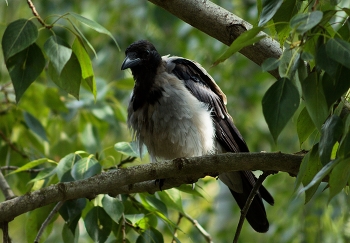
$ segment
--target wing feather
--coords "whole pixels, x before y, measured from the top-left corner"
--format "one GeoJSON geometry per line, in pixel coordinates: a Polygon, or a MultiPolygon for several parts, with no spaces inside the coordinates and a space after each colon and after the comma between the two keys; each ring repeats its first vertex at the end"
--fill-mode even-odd
{"type": "MultiPolygon", "coordinates": [[[[197,99],[206,104],[211,111],[215,128],[215,132],[216,138],[222,147],[228,152],[250,152],[242,136],[234,124],[230,115],[228,114],[226,106],[226,95],[222,92],[220,88],[213,79],[200,64],[184,58],[164,56],[163,60],[167,62],[167,71],[173,74],[183,81],[186,87],[197,99]]],[[[241,171],[241,175],[244,176],[251,186],[254,186],[256,178],[251,171],[241,171]]],[[[272,205],[274,201],[272,197],[263,186],[259,190],[263,199],[272,205]]]]}
{"type": "Polygon", "coordinates": [[[237,152],[249,152],[248,148],[242,136],[237,129],[228,113],[225,105],[226,97],[219,87],[212,78],[199,64],[184,58],[173,57],[166,60],[172,63],[172,70],[169,70],[180,79],[183,80],[186,87],[196,98],[202,102],[207,104],[210,110],[211,108],[213,120],[216,130],[216,138],[225,149],[226,151],[237,152]]]}

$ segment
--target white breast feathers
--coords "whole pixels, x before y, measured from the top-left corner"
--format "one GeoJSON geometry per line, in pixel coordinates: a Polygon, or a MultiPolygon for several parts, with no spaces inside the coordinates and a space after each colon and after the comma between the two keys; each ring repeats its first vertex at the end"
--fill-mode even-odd
{"type": "Polygon", "coordinates": [[[135,137],[141,144],[145,144],[153,162],[156,158],[165,159],[172,159],[182,157],[188,157],[199,156],[215,152],[215,148],[214,137],[215,133],[210,111],[206,105],[194,97],[186,88],[182,82],[173,75],[166,72],[166,66],[165,64],[158,69],[155,85],[162,87],[162,94],[160,99],[152,105],[148,104],[137,110],[133,111],[131,102],[128,109],[129,115],[128,125],[132,128],[135,137]]]}

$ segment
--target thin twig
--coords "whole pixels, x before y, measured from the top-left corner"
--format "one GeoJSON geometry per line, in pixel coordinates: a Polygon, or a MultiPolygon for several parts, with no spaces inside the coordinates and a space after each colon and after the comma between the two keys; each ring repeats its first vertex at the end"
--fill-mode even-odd
{"type": "MultiPolygon", "coordinates": [[[[0,167],[1,172],[2,171],[11,170],[16,170],[21,167],[15,166],[4,166],[0,167]]],[[[44,168],[40,169],[28,169],[21,172],[35,173],[42,172],[40,171],[44,170],[44,168]]]]}
{"type": "Polygon", "coordinates": [[[177,226],[174,231],[173,236],[172,243],[176,243],[175,237],[176,237],[177,230],[182,218],[183,218],[183,214],[179,213],[178,222],[177,220],[176,226],[177,226]]]}
{"type": "MultiPolygon", "coordinates": [[[[12,190],[11,189],[0,169],[0,188],[4,195],[6,200],[9,200],[16,197],[12,190]]],[[[1,224],[1,228],[3,233],[3,242],[6,243],[11,243],[11,240],[8,233],[8,222],[4,222],[1,224]]]]}
{"type": "Polygon", "coordinates": [[[123,165],[127,163],[133,162],[136,158],[137,157],[132,157],[130,156],[121,161],[120,162],[118,165],[118,169],[119,168],[123,165]]]}
{"type": "Polygon", "coordinates": [[[207,242],[209,243],[213,243],[213,241],[209,233],[199,224],[197,220],[193,219],[192,217],[185,213],[181,213],[184,217],[190,221],[199,231],[204,237],[207,242]]]}
{"type": "Polygon", "coordinates": [[[54,26],[50,25],[47,25],[41,17],[37,11],[32,1],[31,0],[27,0],[27,2],[29,6],[32,11],[33,14],[37,19],[42,26],[48,29],[50,29],[54,26]]]}
{"type": "Polygon", "coordinates": [[[2,229],[3,233],[3,243],[11,243],[11,238],[9,237],[8,230],[8,222],[3,222],[0,227],[2,229]]]}
{"type": "MultiPolygon", "coordinates": [[[[122,228],[121,226],[123,237],[123,243],[126,243],[127,242],[126,237],[126,221],[124,211],[122,214],[122,228]]],[[[118,198],[121,202],[122,200],[121,193],[120,195],[119,193],[118,198]]]]}
{"type": "Polygon", "coordinates": [[[16,197],[12,190],[11,189],[4,176],[1,171],[0,169],[0,188],[4,195],[7,201],[8,200],[9,200],[16,197]]]}
{"type": "Polygon", "coordinates": [[[264,171],[262,175],[260,175],[253,188],[252,189],[242,210],[241,209],[241,214],[238,226],[237,227],[237,228],[233,242],[233,243],[237,243],[239,238],[246,215],[254,198],[263,182],[266,178],[269,175],[276,172],[272,171],[264,171]]]}
{"type": "Polygon", "coordinates": [[[28,156],[21,151],[20,150],[20,149],[15,146],[5,135],[1,130],[0,132],[0,136],[10,148],[18,153],[24,158],[28,158],[28,156]]]}
{"type": "Polygon", "coordinates": [[[37,243],[39,242],[40,238],[44,231],[46,227],[47,227],[51,220],[61,207],[64,203],[66,201],[62,201],[58,202],[48,216],[42,224],[36,237],[34,242],[37,243]]]}
{"type": "Polygon", "coordinates": [[[8,222],[3,222],[0,226],[1,230],[2,228],[3,236],[3,243],[10,243],[12,242],[10,236],[9,238],[8,229],[8,222]]]}

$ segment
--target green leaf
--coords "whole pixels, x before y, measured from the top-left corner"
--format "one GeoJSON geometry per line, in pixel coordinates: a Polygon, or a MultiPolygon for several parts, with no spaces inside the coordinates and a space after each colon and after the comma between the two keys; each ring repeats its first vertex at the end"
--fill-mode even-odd
{"type": "Polygon", "coordinates": [[[78,161],[74,164],[72,169],[71,172],[72,177],[76,180],[79,180],[88,178],[100,173],[102,169],[101,166],[97,160],[91,156],[88,157],[84,158],[83,158],[78,161]]]}
{"type": "Polygon", "coordinates": [[[326,44],[326,51],[328,56],[335,61],[336,61],[349,69],[350,69],[350,61],[349,63],[350,57],[350,43],[341,39],[335,38],[334,39],[330,39],[326,44]]]}
{"type": "Polygon", "coordinates": [[[336,15],[338,11],[337,11],[333,9],[329,10],[323,11],[323,15],[322,19],[319,24],[318,30],[316,27],[313,33],[319,33],[324,31],[331,36],[334,36],[334,29],[330,30],[330,28],[332,28],[329,23],[332,18],[336,15]]]}
{"type": "Polygon", "coordinates": [[[145,154],[146,152],[144,148],[141,149],[143,150],[139,152],[138,144],[135,142],[119,142],[114,145],[114,149],[120,153],[131,157],[138,157],[142,158],[145,154]]]}
{"type": "Polygon", "coordinates": [[[130,224],[134,225],[140,220],[144,217],[144,214],[126,214],[125,217],[129,223],[132,223],[130,224]]]}
{"type": "MultiPolygon", "coordinates": [[[[113,108],[115,115],[115,116],[119,121],[123,122],[127,122],[127,112],[125,107],[122,103],[115,99],[113,104],[113,108]]],[[[144,155],[145,154],[147,153],[147,149],[143,149],[142,151],[144,155]]],[[[143,154],[142,157],[144,156],[143,154]]]]}
{"type": "Polygon", "coordinates": [[[292,116],[299,106],[300,99],[298,90],[292,83],[289,79],[285,78],[281,78],[274,83],[268,90],[265,94],[262,100],[263,112],[264,116],[274,140],[276,141],[280,133],[283,129],[292,116]]]}
{"type": "Polygon", "coordinates": [[[164,191],[158,192],[157,193],[161,199],[167,206],[172,208],[180,212],[184,213],[182,205],[182,201],[180,191],[174,188],[164,191]]]}
{"type": "MultiPolygon", "coordinates": [[[[308,168],[310,157],[311,151],[309,151],[303,158],[299,168],[299,171],[297,175],[294,187],[294,193],[298,189],[301,184],[304,177],[308,168]]],[[[316,146],[317,145],[318,147],[318,144],[314,145],[316,146]]]]}
{"type": "Polygon", "coordinates": [[[323,16],[323,12],[319,11],[311,11],[313,12],[304,13],[295,15],[292,19],[291,18],[290,25],[291,27],[296,29],[297,32],[302,34],[316,26],[321,21],[323,16]]]}
{"type": "Polygon", "coordinates": [[[337,62],[330,58],[326,51],[326,45],[324,44],[322,44],[317,47],[317,49],[315,58],[316,64],[317,66],[322,69],[332,77],[335,77],[336,75],[339,64],[337,62]]]}
{"type": "MultiPolygon", "coordinates": [[[[69,223],[76,219],[78,217],[79,219],[81,215],[83,210],[87,204],[86,203],[86,199],[84,198],[80,198],[78,199],[65,201],[61,208],[60,208],[59,212],[63,218],[66,222],[67,223],[69,223]]],[[[75,228],[72,229],[75,230],[75,228]]],[[[71,232],[74,233],[74,231],[71,232]]]]}
{"type": "Polygon", "coordinates": [[[65,221],[65,225],[67,225],[70,231],[74,236],[78,227],[75,226],[77,226],[82,214],[83,209],[86,207],[86,199],[84,198],[78,198],[80,199],[70,200],[66,201],[59,210],[59,212],[62,217],[65,221]]]}
{"type": "Polygon", "coordinates": [[[76,56],[79,62],[81,69],[82,73],[82,77],[87,83],[90,89],[93,94],[95,99],[97,94],[96,83],[92,65],[90,58],[85,49],[80,41],[76,38],[72,46],[72,49],[76,56]]]}
{"type": "Polygon", "coordinates": [[[65,104],[61,99],[61,97],[57,88],[53,88],[47,87],[45,90],[44,97],[45,105],[46,105],[55,113],[61,112],[68,113],[68,109],[65,104]]]}
{"type": "Polygon", "coordinates": [[[33,83],[43,70],[45,66],[45,59],[41,50],[35,43],[19,52],[18,52],[7,59],[6,66],[9,72],[14,88],[16,96],[16,102],[19,102],[20,99],[29,86],[33,83]]]}
{"type": "Polygon", "coordinates": [[[43,170],[41,170],[35,178],[27,182],[27,184],[29,184],[37,182],[50,177],[56,174],[56,168],[46,168],[43,170]]]}
{"type": "Polygon", "coordinates": [[[330,162],[323,167],[322,168],[314,177],[308,185],[303,188],[299,191],[299,194],[303,192],[320,183],[325,176],[329,174],[329,173],[334,167],[334,166],[338,164],[340,160],[338,159],[337,159],[330,162]]]}
{"type": "Polygon", "coordinates": [[[119,50],[120,50],[119,46],[117,42],[111,33],[105,28],[96,22],[92,20],[86,18],[80,15],[73,12],[69,12],[68,14],[70,15],[80,22],[84,24],[90,28],[100,33],[108,35],[115,43],[119,50]]]}
{"type": "Polygon", "coordinates": [[[198,190],[199,186],[196,185],[193,189],[192,185],[187,184],[183,184],[180,186],[175,188],[178,189],[180,191],[196,196],[198,196],[204,198],[205,198],[203,194],[198,190]]]}
{"type": "Polygon", "coordinates": [[[130,77],[131,78],[120,79],[114,82],[113,85],[115,85],[115,87],[119,90],[132,90],[134,86],[134,79],[130,77]]]}
{"type": "Polygon", "coordinates": [[[294,75],[298,68],[300,59],[300,53],[297,51],[293,49],[286,49],[282,54],[282,55],[280,59],[280,63],[278,69],[280,77],[284,78],[288,78],[291,80],[293,80],[294,75]]]}
{"type": "Polygon", "coordinates": [[[344,134],[348,133],[350,130],[350,115],[348,114],[345,121],[344,134]]]}
{"type": "Polygon", "coordinates": [[[348,18],[343,24],[338,31],[338,33],[342,38],[344,40],[349,40],[350,38],[350,19],[348,18]]]}
{"type": "Polygon", "coordinates": [[[285,41],[288,37],[290,32],[290,27],[288,23],[289,23],[292,17],[298,13],[302,5],[302,1],[288,0],[284,0],[282,4],[278,10],[275,14],[273,18],[273,20],[275,24],[275,28],[277,32],[280,45],[283,46],[285,41]]]}
{"type": "Polygon", "coordinates": [[[274,70],[278,68],[280,63],[280,60],[275,58],[268,58],[262,63],[261,67],[264,72],[274,70]]]}
{"type": "MultiPolygon", "coordinates": [[[[322,165],[320,160],[318,148],[319,150],[319,148],[318,144],[315,144],[310,152],[309,160],[307,166],[306,171],[302,179],[303,186],[307,186],[314,178],[317,173],[322,169],[322,165]]],[[[321,182],[318,182],[307,190],[305,192],[305,204],[309,202],[309,201],[317,190],[318,187],[321,182]]]]}
{"type": "Polygon", "coordinates": [[[71,175],[71,170],[74,164],[82,158],[79,154],[73,153],[71,153],[62,158],[58,164],[57,169],[56,167],[56,172],[60,182],[66,182],[73,181],[74,179],[71,175]]]}
{"type": "Polygon", "coordinates": [[[329,201],[343,189],[347,184],[350,177],[350,158],[345,158],[347,159],[341,159],[337,165],[335,166],[330,174],[329,183],[330,191],[329,198],[328,202],[329,201]]]}
{"type": "Polygon", "coordinates": [[[77,99],[79,99],[79,93],[82,76],[80,64],[75,54],[73,52],[71,56],[71,57],[66,64],[63,69],[59,76],[59,74],[58,73],[51,63],[50,64],[48,70],[48,72],[51,78],[55,84],[67,92],[72,95],[77,99]]]}
{"type": "Polygon", "coordinates": [[[300,145],[301,146],[306,139],[311,135],[316,128],[305,106],[302,111],[300,113],[297,120],[297,131],[299,139],[300,145]]]}
{"type": "Polygon", "coordinates": [[[9,175],[24,171],[31,169],[37,166],[47,162],[56,164],[56,163],[46,158],[43,158],[39,159],[29,162],[17,169],[13,171],[8,174],[9,175]]]}
{"type": "Polygon", "coordinates": [[[325,120],[328,116],[328,106],[323,92],[323,88],[321,83],[316,72],[314,72],[309,74],[307,78],[301,82],[303,92],[303,96],[307,110],[313,122],[318,130],[321,131],[321,127],[325,120]]]}
{"type": "Polygon", "coordinates": [[[106,241],[111,231],[112,224],[112,220],[102,207],[96,206],[98,207],[93,207],[87,214],[84,220],[85,226],[88,233],[91,238],[96,242],[102,243],[106,241]]]}
{"type": "Polygon", "coordinates": [[[300,81],[306,79],[308,75],[309,74],[308,69],[304,62],[300,61],[297,69],[297,78],[294,79],[299,81],[297,82],[294,83],[297,85],[299,93],[301,94],[302,93],[301,88],[301,83],[300,81]]]}
{"type": "Polygon", "coordinates": [[[309,62],[309,61],[314,60],[315,57],[310,53],[306,52],[302,52],[301,56],[302,60],[309,62]]]}
{"type": "Polygon", "coordinates": [[[343,11],[346,12],[349,17],[350,15],[350,8],[342,8],[343,11]]]}
{"type": "Polygon", "coordinates": [[[106,212],[114,222],[118,223],[121,217],[124,212],[124,206],[122,202],[119,199],[111,197],[105,194],[102,200],[102,205],[104,209],[106,212]]]}
{"type": "Polygon", "coordinates": [[[64,243],[78,243],[79,241],[79,227],[76,227],[76,229],[74,235],[70,229],[68,224],[63,224],[62,235],[62,239],[64,243]]]}
{"type": "Polygon", "coordinates": [[[98,132],[99,130],[91,123],[86,123],[86,125],[84,128],[84,129],[81,134],[81,139],[83,144],[88,152],[92,154],[97,152],[101,150],[101,143],[98,132]]]}
{"type": "Polygon", "coordinates": [[[56,71],[58,76],[60,75],[63,69],[67,63],[70,59],[72,54],[72,50],[69,47],[62,39],[57,36],[52,36],[45,42],[44,47],[44,49],[52,64],[56,71]]]}
{"type": "MultiPolygon", "coordinates": [[[[52,210],[55,204],[51,204],[34,210],[29,212],[26,219],[26,222],[22,222],[24,226],[25,224],[26,242],[34,242],[35,239],[42,224],[48,216],[49,214],[52,210]]],[[[57,217],[57,214],[49,223],[45,228],[43,233],[40,238],[43,243],[47,239],[51,232],[53,228],[53,223],[57,217]]]]}
{"type": "MultiPolygon", "coordinates": [[[[3,35],[2,40],[2,46],[5,62],[7,62],[9,58],[22,51],[26,49],[35,42],[38,36],[38,32],[37,28],[33,22],[29,20],[23,19],[18,19],[8,25],[3,35]]],[[[34,57],[28,57],[32,59],[34,57]]]]}
{"type": "Polygon", "coordinates": [[[80,37],[88,46],[92,51],[94,54],[96,58],[97,56],[96,52],[92,45],[85,36],[75,24],[69,19],[69,23],[70,22],[77,33],[78,34],[78,38],[80,37]]]}
{"type": "Polygon", "coordinates": [[[348,132],[344,137],[341,142],[339,146],[338,153],[338,157],[342,158],[346,158],[350,157],[350,132],[348,132]]]}
{"type": "Polygon", "coordinates": [[[157,216],[156,216],[153,214],[148,214],[144,216],[146,217],[141,218],[140,220],[135,223],[136,226],[143,230],[144,230],[148,229],[152,227],[156,227],[157,225],[157,220],[158,222],[157,216]]]}
{"type": "MultiPolygon", "coordinates": [[[[142,202],[141,203],[144,208],[151,213],[155,214],[158,218],[163,220],[169,227],[174,228],[175,225],[174,224],[168,217],[168,213],[166,204],[161,201],[154,196],[155,195],[151,196],[146,194],[139,194],[140,197],[142,202]]],[[[137,220],[140,221],[141,219],[137,220]]]]}
{"type": "Polygon", "coordinates": [[[346,68],[343,66],[339,65],[337,70],[336,75],[332,76],[327,73],[325,73],[322,77],[322,84],[324,92],[325,97],[327,101],[328,107],[332,106],[334,102],[335,102],[342,97],[341,96],[349,90],[350,86],[350,78],[349,80],[350,73],[350,69],[346,68]]]}
{"type": "Polygon", "coordinates": [[[255,27],[243,33],[235,39],[228,49],[214,62],[213,66],[214,66],[224,61],[234,54],[235,53],[239,51],[243,48],[247,46],[251,45],[257,42],[266,37],[266,35],[258,35],[261,30],[262,32],[263,28],[264,27],[255,27]]]}
{"type": "Polygon", "coordinates": [[[283,3],[283,0],[263,0],[262,3],[262,13],[261,13],[259,22],[258,26],[262,26],[272,19],[272,18],[283,3]]]}
{"type": "MultiPolygon", "coordinates": [[[[311,150],[306,154],[300,166],[300,168],[295,185],[295,191],[300,185],[301,182],[305,186],[307,186],[313,179],[318,172],[322,169],[322,165],[320,161],[318,149],[318,144],[315,144],[311,150]]],[[[321,182],[318,182],[307,190],[305,192],[305,204],[309,202],[309,201],[317,190],[318,187],[321,182]]]]}
{"type": "Polygon", "coordinates": [[[29,113],[27,112],[23,112],[24,120],[29,129],[36,134],[41,138],[46,141],[48,141],[46,134],[46,132],[44,128],[40,122],[39,120],[38,120],[33,116],[29,113]]]}
{"type": "Polygon", "coordinates": [[[136,243],[164,243],[163,235],[159,231],[152,227],[149,229],[148,229],[145,231],[137,238],[136,243]]]}
{"type": "Polygon", "coordinates": [[[168,212],[166,204],[165,204],[160,200],[153,195],[148,195],[144,197],[146,198],[145,199],[148,203],[150,205],[155,208],[165,216],[168,217],[168,212]]]}
{"type": "Polygon", "coordinates": [[[332,115],[331,117],[327,119],[327,120],[322,127],[321,132],[321,136],[319,144],[319,153],[321,161],[322,164],[325,165],[330,161],[331,157],[332,150],[335,143],[337,142],[341,135],[343,130],[343,123],[341,119],[336,115],[332,115]]]}

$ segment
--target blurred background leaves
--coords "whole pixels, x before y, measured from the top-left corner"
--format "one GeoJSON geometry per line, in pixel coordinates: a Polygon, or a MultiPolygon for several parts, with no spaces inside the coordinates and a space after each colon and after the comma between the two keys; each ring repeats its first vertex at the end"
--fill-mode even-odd
{"type": "MultiPolygon", "coordinates": [[[[251,151],[280,151],[291,153],[304,149],[310,150],[315,140],[319,139],[320,133],[312,133],[300,146],[296,130],[297,122],[302,118],[303,124],[313,118],[313,114],[305,114],[305,109],[300,106],[278,137],[277,145],[273,140],[263,115],[261,102],[264,95],[275,79],[252,62],[238,53],[219,65],[211,68],[216,58],[226,51],[226,46],[192,27],[160,8],[146,1],[129,0],[96,2],[89,0],[81,2],[63,0],[38,2],[35,7],[48,24],[67,12],[73,12],[97,22],[112,34],[122,51],[111,38],[95,31],[98,27],[91,28],[78,22],[88,22],[73,14],[72,23],[83,34],[82,41],[89,46],[87,52],[92,61],[93,73],[86,73],[82,86],[76,86],[72,94],[76,96],[78,87],[79,101],[55,85],[67,81],[56,75],[50,75],[51,65],[44,67],[44,72],[19,96],[13,90],[9,73],[4,62],[0,62],[0,166],[23,166],[28,162],[42,158],[49,158],[57,162],[76,151],[83,150],[97,158],[104,170],[117,165],[128,157],[124,149],[115,150],[114,145],[118,142],[132,141],[126,125],[126,109],[133,83],[130,71],[120,71],[125,48],[135,40],[144,39],[151,41],[162,55],[172,54],[196,60],[209,72],[228,97],[228,109],[251,151]],[[94,81],[88,79],[94,74],[94,81]]],[[[172,236],[171,222],[177,222],[179,214],[183,210],[197,220],[211,235],[215,242],[231,242],[237,225],[240,213],[228,190],[211,177],[198,182],[196,188],[203,197],[172,191],[158,193],[154,196],[147,194],[122,197],[126,219],[136,227],[127,229],[129,242],[141,242],[151,235],[158,239],[160,231],[166,242],[171,242],[172,236]],[[165,220],[153,219],[156,214],[165,220]],[[162,203],[167,202],[167,211],[162,203]]],[[[266,206],[271,229],[265,234],[257,234],[245,223],[239,242],[350,242],[349,195],[343,192],[328,202],[328,193],[322,192],[326,185],[322,183],[308,203],[304,206],[304,195],[293,195],[295,179],[283,172],[268,178],[265,184],[275,199],[275,206],[266,206]]],[[[71,242],[74,238],[72,229],[64,223],[71,219],[79,237],[78,242],[93,242],[89,236],[93,235],[100,218],[109,218],[107,213],[101,207],[108,199],[97,198],[92,201],[79,201],[79,205],[85,205],[76,212],[71,213],[72,217],[60,217],[50,225],[51,234],[45,236],[47,242],[71,242]],[[77,215],[85,218],[76,222],[77,215]]],[[[5,176],[17,196],[59,181],[72,179],[72,175],[58,174],[53,177],[41,177],[33,183],[27,183],[37,177],[38,173],[19,172],[5,176]]],[[[0,1],[0,36],[3,36],[8,24],[20,18],[29,19],[32,14],[25,1],[16,3],[0,1]]],[[[35,218],[33,226],[37,227],[43,219],[33,216],[41,210],[48,211],[46,207],[18,217],[10,223],[9,228],[13,242],[25,242],[33,237],[33,229],[23,227],[23,222],[30,223],[35,218]]],[[[258,23],[258,10],[260,1],[228,1],[218,0],[214,2],[249,22],[258,23]]],[[[177,237],[182,242],[204,242],[203,238],[188,220],[180,221],[177,237]]],[[[74,36],[64,27],[68,23],[61,19],[54,28],[54,33],[70,45],[74,43],[74,36]]],[[[47,39],[53,34],[50,30],[40,28],[35,46],[44,47],[47,39]]],[[[106,242],[120,242],[120,224],[112,222],[111,233],[106,242]]],[[[335,40],[325,46],[325,52],[337,51],[343,42],[335,40]]],[[[86,153],[67,162],[69,171],[80,160],[90,158],[86,153]]],[[[275,25],[279,35],[284,31],[289,32],[293,26],[275,25]]],[[[287,7],[285,3],[276,13],[274,21],[283,21],[281,10],[287,7]]],[[[41,163],[40,169],[52,169],[52,163],[41,163]]],[[[132,165],[149,162],[146,158],[134,160],[132,165]]],[[[289,6],[308,3],[305,1],[288,1],[289,6]]],[[[36,56],[38,70],[43,68],[40,56],[36,56]]],[[[77,166],[73,176],[84,176],[77,166]]],[[[337,60],[345,65],[346,55],[337,60]]],[[[0,60],[7,60],[6,56],[0,53],[0,60]]],[[[32,23],[41,28],[34,18],[32,23]]],[[[0,193],[0,201],[5,200],[0,193]]],[[[279,41],[284,42],[281,34],[279,41]]],[[[287,8],[289,12],[296,8],[287,8]]],[[[274,35],[272,27],[269,32],[274,35]]],[[[345,30],[339,33],[347,34],[345,30]]]]}

